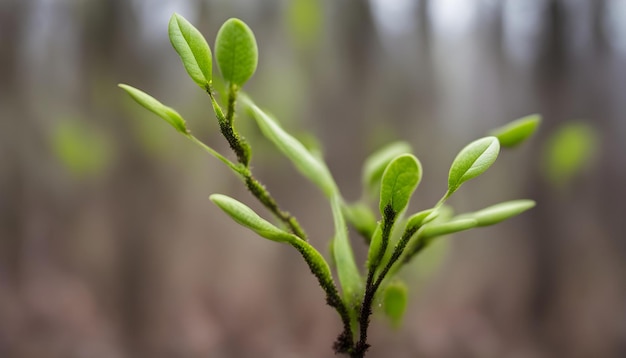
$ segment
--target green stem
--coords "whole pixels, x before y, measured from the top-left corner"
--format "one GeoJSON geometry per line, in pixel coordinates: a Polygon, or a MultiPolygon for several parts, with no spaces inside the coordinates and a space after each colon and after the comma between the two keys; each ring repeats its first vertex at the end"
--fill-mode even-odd
{"type": "Polygon", "coordinates": [[[225,164],[231,169],[238,174],[242,175],[242,168],[229,160],[213,149],[211,148],[191,134],[187,134],[186,137],[194,143],[213,156],[221,161],[225,164]]]}

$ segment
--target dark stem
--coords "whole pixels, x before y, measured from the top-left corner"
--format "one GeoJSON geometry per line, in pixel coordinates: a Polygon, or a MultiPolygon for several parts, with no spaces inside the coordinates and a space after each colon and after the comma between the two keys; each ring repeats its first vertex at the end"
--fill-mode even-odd
{"type": "Polygon", "coordinates": [[[341,318],[344,330],[339,336],[333,346],[336,353],[351,353],[353,345],[353,338],[351,330],[349,313],[339,294],[335,284],[330,275],[326,276],[318,268],[317,264],[307,253],[305,244],[296,241],[291,243],[302,255],[309,267],[311,271],[316,277],[320,285],[326,293],[326,303],[337,311],[341,318]]]}
{"type": "Polygon", "coordinates": [[[293,234],[306,241],[307,240],[307,236],[295,217],[288,212],[281,210],[275,200],[264,186],[256,179],[252,175],[247,169],[242,173],[247,188],[273,215],[286,225],[293,234]]]}
{"type": "Polygon", "coordinates": [[[227,140],[231,148],[235,153],[239,162],[243,167],[239,171],[243,178],[247,188],[274,216],[286,225],[293,234],[306,241],[307,237],[297,220],[289,213],[281,210],[275,200],[264,186],[256,179],[252,175],[249,169],[250,153],[250,148],[243,138],[239,136],[232,125],[234,116],[237,91],[237,87],[231,85],[229,94],[228,109],[227,116],[225,116],[221,108],[217,102],[210,87],[204,88],[210,97],[215,114],[217,118],[220,129],[223,135],[227,140]]]}
{"type": "MultiPolygon", "coordinates": [[[[359,340],[355,347],[355,355],[352,357],[363,357],[368,349],[370,344],[367,344],[367,331],[369,326],[373,300],[378,289],[386,276],[394,264],[395,264],[402,254],[411,237],[416,233],[418,229],[417,226],[406,230],[403,236],[394,249],[394,251],[389,261],[385,266],[375,281],[374,280],[375,267],[369,270],[366,286],[366,290],[361,308],[359,320],[359,340]]],[[[415,252],[421,251],[421,246],[416,248],[415,252]]]]}
{"type": "Polygon", "coordinates": [[[239,163],[248,168],[250,160],[250,148],[245,139],[238,134],[233,126],[233,122],[235,110],[235,104],[237,92],[231,87],[231,91],[229,92],[228,109],[227,115],[225,116],[216,100],[210,87],[206,87],[206,91],[209,95],[211,99],[213,108],[217,118],[221,133],[225,138],[236,155],[239,163]]]}

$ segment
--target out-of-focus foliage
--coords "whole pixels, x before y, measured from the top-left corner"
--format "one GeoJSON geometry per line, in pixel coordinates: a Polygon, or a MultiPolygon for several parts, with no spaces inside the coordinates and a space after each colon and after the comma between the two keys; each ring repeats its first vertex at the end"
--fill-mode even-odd
{"type": "Polygon", "coordinates": [[[52,133],[51,142],[53,151],[63,166],[73,175],[80,178],[97,177],[106,171],[112,159],[113,151],[109,138],[95,128],[91,127],[83,120],[75,118],[68,118],[60,121],[55,127],[52,133]]]}
{"type": "Polygon", "coordinates": [[[545,178],[555,187],[561,187],[566,185],[572,181],[575,177],[581,174],[591,166],[596,155],[597,155],[599,143],[598,134],[594,127],[584,122],[571,122],[563,125],[557,129],[547,141],[544,150],[544,156],[543,161],[545,178]]]}
{"type": "Polygon", "coordinates": [[[286,21],[288,25],[288,31],[294,42],[301,48],[306,49],[314,46],[320,39],[323,21],[323,9],[321,0],[293,0],[289,2],[286,11],[286,21]]]}

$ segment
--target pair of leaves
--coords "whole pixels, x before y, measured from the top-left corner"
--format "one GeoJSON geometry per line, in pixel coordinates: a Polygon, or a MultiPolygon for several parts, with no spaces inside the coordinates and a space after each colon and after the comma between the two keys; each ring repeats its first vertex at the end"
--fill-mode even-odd
{"type": "MultiPolygon", "coordinates": [[[[258,49],[255,37],[251,29],[239,19],[231,18],[224,23],[218,32],[216,39],[215,46],[217,65],[225,80],[240,87],[249,80],[256,70],[258,61],[258,49]]],[[[201,33],[182,16],[175,13],[170,19],[168,30],[170,40],[174,48],[179,55],[186,70],[195,83],[205,90],[209,90],[212,82],[212,55],[209,45],[201,33]]]]}

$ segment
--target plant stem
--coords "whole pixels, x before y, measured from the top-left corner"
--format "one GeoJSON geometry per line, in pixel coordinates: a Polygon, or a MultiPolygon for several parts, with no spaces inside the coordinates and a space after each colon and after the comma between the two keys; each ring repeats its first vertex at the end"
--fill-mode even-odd
{"type": "MultiPolygon", "coordinates": [[[[372,304],[377,291],[386,276],[402,254],[411,237],[417,232],[417,227],[407,229],[404,233],[403,236],[394,249],[394,251],[389,261],[378,276],[374,282],[375,267],[370,269],[367,280],[366,290],[361,308],[359,319],[359,340],[355,346],[355,355],[352,357],[363,357],[369,347],[367,343],[367,332],[369,325],[372,312],[372,304]]],[[[420,248],[416,248],[418,252],[420,248]]]]}
{"type": "Polygon", "coordinates": [[[301,227],[296,218],[289,213],[280,209],[275,199],[271,196],[269,192],[257,179],[253,177],[250,171],[247,169],[242,172],[243,178],[247,188],[272,214],[287,226],[292,233],[305,241],[307,240],[307,235],[301,227]]]}
{"type": "Polygon", "coordinates": [[[227,116],[225,116],[221,108],[215,99],[211,88],[207,86],[206,91],[210,97],[214,111],[218,120],[219,127],[222,134],[225,138],[236,155],[239,163],[241,163],[246,169],[249,165],[250,159],[250,148],[244,138],[237,133],[232,124],[234,116],[234,107],[236,95],[236,91],[229,93],[229,112],[227,112],[227,116]],[[231,105],[233,106],[231,111],[231,105]]]}
{"type": "Polygon", "coordinates": [[[211,86],[205,89],[209,95],[221,132],[228,142],[231,148],[235,153],[239,163],[244,167],[237,170],[242,176],[248,190],[279,220],[288,227],[291,232],[303,240],[307,240],[306,234],[294,216],[287,212],[280,209],[277,203],[264,186],[254,177],[249,169],[250,153],[250,148],[246,141],[235,131],[233,124],[235,109],[235,105],[238,89],[236,85],[231,85],[229,89],[228,109],[225,117],[221,108],[215,99],[211,86]]]}

